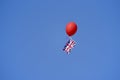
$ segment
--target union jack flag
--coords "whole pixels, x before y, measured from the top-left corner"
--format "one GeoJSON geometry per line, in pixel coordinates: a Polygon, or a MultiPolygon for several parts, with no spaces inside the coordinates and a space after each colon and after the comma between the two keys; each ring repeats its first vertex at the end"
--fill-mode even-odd
{"type": "Polygon", "coordinates": [[[68,55],[71,51],[71,50],[75,45],[75,41],[70,39],[66,44],[63,49],[63,51],[65,51],[68,55]]]}

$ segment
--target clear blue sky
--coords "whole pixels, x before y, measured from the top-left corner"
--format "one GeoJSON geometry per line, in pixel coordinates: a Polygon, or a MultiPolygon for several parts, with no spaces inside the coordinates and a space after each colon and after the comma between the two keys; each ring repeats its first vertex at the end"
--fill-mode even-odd
{"type": "Polygon", "coordinates": [[[60,1],[54,0],[1,0],[0,3],[0,80],[120,80],[120,0],[58,0],[60,1]],[[68,55],[62,51],[63,48],[68,38],[65,32],[65,26],[69,21],[73,21],[77,23],[78,27],[78,32],[72,38],[77,42],[75,47],[70,55],[68,55]]]}

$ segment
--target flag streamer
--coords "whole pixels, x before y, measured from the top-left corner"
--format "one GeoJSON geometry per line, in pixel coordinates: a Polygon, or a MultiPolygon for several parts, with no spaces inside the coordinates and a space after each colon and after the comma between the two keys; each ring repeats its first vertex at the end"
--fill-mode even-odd
{"type": "Polygon", "coordinates": [[[71,39],[70,38],[64,47],[63,50],[64,51],[68,54],[70,53],[72,48],[74,48],[75,44],[76,44],[74,40],[71,39]]]}

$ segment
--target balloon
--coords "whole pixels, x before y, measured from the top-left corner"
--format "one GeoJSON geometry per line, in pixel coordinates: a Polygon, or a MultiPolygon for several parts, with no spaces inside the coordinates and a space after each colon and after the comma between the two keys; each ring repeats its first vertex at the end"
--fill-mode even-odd
{"type": "Polygon", "coordinates": [[[77,24],[74,22],[69,22],[66,26],[66,32],[68,36],[72,36],[76,33],[77,29],[77,24]]]}

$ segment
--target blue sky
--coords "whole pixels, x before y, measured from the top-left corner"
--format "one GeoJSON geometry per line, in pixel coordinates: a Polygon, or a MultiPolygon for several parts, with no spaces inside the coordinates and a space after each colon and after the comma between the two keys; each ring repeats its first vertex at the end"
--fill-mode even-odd
{"type": "Polygon", "coordinates": [[[120,4],[120,0],[58,0],[60,1],[54,0],[1,0],[0,3],[0,80],[120,80],[120,4]],[[78,27],[78,32],[72,37],[76,42],[76,46],[72,51],[70,55],[68,55],[62,51],[63,48],[68,38],[65,32],[65,26],[69,21],[73,21],[77,23],[78,27]]]}

